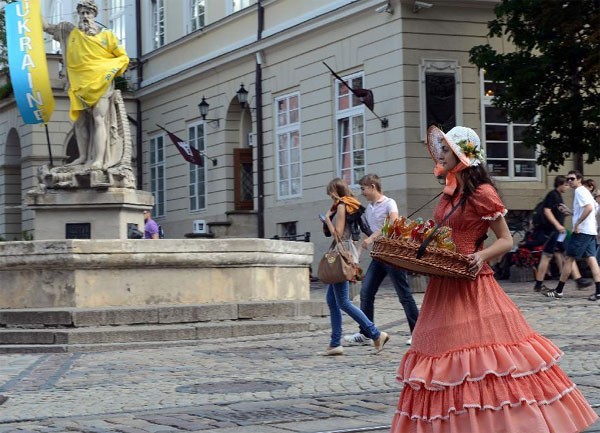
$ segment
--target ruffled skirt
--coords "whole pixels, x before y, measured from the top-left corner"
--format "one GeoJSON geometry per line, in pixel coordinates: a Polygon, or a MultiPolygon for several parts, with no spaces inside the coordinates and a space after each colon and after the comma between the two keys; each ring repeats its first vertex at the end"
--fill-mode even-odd
{"type": "Polygon", "coordinates": [[[472,281],[431,278],[418,322],[413,334],[413,345],[403,358],[398,373],[398,380],[404,384],[392,425],[392,433],[579,433],[596,421],[598,417],[572,382],[556,364],[563,353],[553,343],[533,331],[491,274],[485,274],[472,281]]]}

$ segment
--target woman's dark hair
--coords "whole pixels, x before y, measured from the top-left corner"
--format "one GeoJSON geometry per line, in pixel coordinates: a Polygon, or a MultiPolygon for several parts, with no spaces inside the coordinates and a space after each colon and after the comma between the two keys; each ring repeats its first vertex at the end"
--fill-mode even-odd
{"type": "Polygon", "coordinates": [[[335,178],[327,184],[326,190],[327,194],[338,200],[342,197],[347,196],[354,196],[351,190],[343,179],[339,178],[335,178]]]}
{"type": "Polygon", "coordinates": [[[479,186],[483,184],[489,184],[497,190],[496,186],[488,172],[484,164],[480,164],[480,165],[469,167],[456,174],[461,177],[463,184],[463,196],[465,199],[465,203],[474,193],[479,186]]]}
{"type": "Polygon", "coordinates": [[[563,185],[567,182],[566,177],[566,176],[561,175],[557,175],[554,180],[554,187],[555,189],[563,185]]]}

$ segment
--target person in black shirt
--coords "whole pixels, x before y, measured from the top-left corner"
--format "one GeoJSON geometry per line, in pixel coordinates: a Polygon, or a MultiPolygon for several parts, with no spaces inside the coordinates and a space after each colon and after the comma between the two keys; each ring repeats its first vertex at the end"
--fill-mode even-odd
{"type": "MultiPolygon", "coordinates": [[[[569,189],[567,182],[566,177],[562,175],[557,175],[554,181],[554,189],[549,192],[544,199],[543,204],[544,222],[536,229],[541,232],[540,236],[547,239],[543,251],[536,273],[536,281],[534,287],[534,291],[551,290],[543,284],[551,259],[555,257],[561,269],[563,259],[562,252],[565,250],[562,244],[561,233],[563,240],[566,233],[564,225],[565,215],[559,208],[563,203],[562,194],[569,189]]],[[[585,288],[593,283],[589,280],[582,278],[578,269],[574,266],[572,271],[572,275],[579,289],[585,288]]]]}

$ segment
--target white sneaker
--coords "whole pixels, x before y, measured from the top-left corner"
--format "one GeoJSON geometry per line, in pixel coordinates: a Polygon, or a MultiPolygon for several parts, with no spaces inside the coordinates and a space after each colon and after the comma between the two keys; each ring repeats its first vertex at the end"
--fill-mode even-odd
{"type": "Polygon", "coordinates": [[[336,356],[343,355],[343,348],[340,344],[340,346],[334,347],[333,348],[329,347],[321,354],[324,356],[336,356]]]}
{"type": "Polygon", "coordinates": [[[343,337],[344,341],[350,345],[371,345],[373,341],[360,333],[355,333],[357,334],[346,335],[343,337]]]}
{"type": "Polygon", "coordinates": [[[406,345],[410,345],[408,346],[412,345],[412,337],[411,337],[406,341],[406,345]]]}

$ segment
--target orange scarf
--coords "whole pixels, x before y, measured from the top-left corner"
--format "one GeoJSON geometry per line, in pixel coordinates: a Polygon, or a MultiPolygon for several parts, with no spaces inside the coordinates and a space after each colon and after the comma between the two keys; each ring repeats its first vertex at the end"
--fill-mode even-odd
{"type": "Polygon", "coordinates": [[[346,205],[346,212],[349,216],[355,213],[360,209],[361,203],[357,199],[351,196],[345,196],[340,198],[340,200],[334,203],[331,208],[331,211],[334,212],[337,210],[338,205],[342,202],[346,205]]]}
{"type": "Polygon", "coordinates": [[[444,193],[448,195],[453,196],[455,191],[458,186],[458,182],[455,174],[463,170],[468,167],[464,163],[459,161],[451,170],[447,172],[438,164],[435,165],[434,172],[435,175],[438,176],[445,174],[446,178],[445,180],[446,184],[444,188],[444,193]]]}

